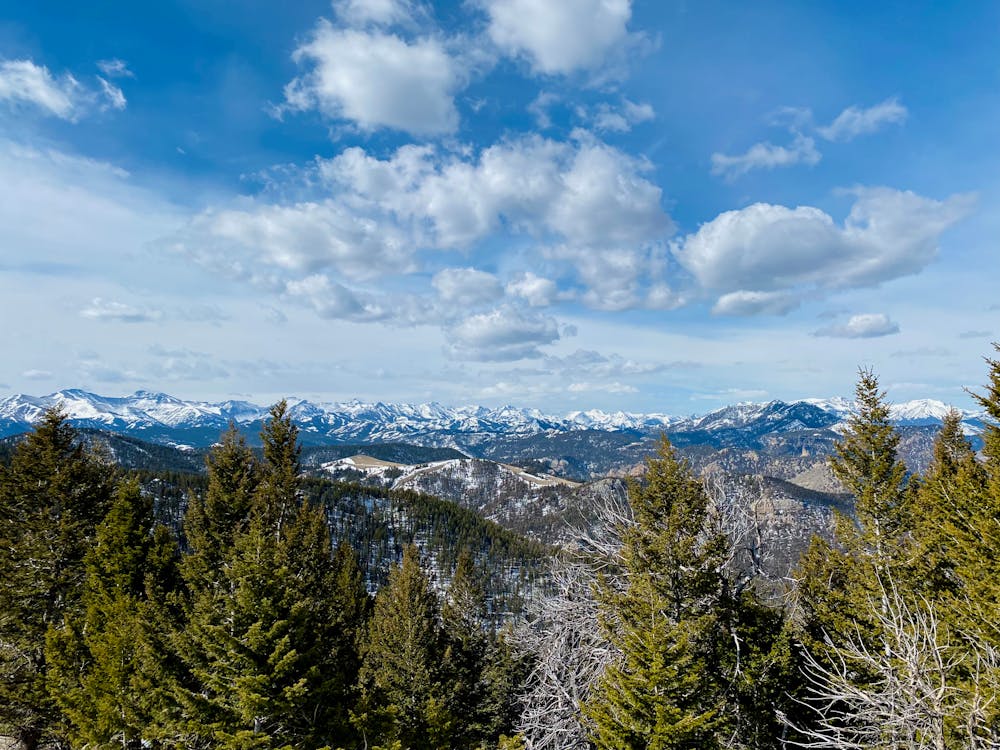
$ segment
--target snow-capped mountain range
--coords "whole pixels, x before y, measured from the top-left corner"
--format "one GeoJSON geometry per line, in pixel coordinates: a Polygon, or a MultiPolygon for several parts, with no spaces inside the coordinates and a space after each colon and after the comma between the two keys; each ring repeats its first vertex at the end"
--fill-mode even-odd
{"type": "MultiPolygon", "coordinates": [[[[465,449],[499,437],[521,437],[589,430],[608,432],[628,431],[646,435],[665,431],[672,434],[749,430],[756,433],[783,432],[805,429],[835,429],[853,412],[854,404],[844,399],[812,399],[796,402],[740,403],[698,416],[679,417],[663,414],[640,414],[592,410],[571,412],[562,416],[546,415],[535,409],[473,406],[449,407],[434,403],[416,405],[360,402],[318,403],[289,398],[290,412],[300,427],[303,442],[314,444],[406,442],[424,445],[446,445],[465,449]]],[[[243,401],[205,402],[185,401],[166,394],[140,391],[125,397],[105,397],[77,389],[69,389],[38,397],[17,394],[0,400],[0,437],[24,432],[50,407],[60,405],[74,425],[123,433],[161,443],[203,446],[212,444],[231,421],[251,433],[267,416],[267,408],[243,401]]],[[[920,400],[894,405],[892,415],[901,425],[923,426],[939,423],[950,407],[940,401],[920,400]]],[[[973,435],[982,429],[983,413],[962,411],[966,431],[973,435]]]]}

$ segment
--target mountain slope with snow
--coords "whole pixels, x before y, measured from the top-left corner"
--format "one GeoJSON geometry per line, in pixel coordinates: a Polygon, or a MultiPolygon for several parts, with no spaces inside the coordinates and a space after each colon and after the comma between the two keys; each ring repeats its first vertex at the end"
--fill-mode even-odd
{"type": "MultiPolygon", "coordinates": [[[[412,404],[369,403],[358,401],[319,404],[291,398],[289,412],[300,427],[303,442],[309,445],[402,442],[420,445],[456,448],[472,453],[499,437],[508,439],[582,432],[629,433],[643,438],[664,432],[690,443],[710,438],[716,444],[736,443],[773,434],[836,428],[853,413],[853,403],[840,399],[735,404],[695,417],[590,410],[572,412],[563,416],[546,415],[534,409],[473,406],[448,407],[438,403],[412,404]]],[[[126,397],[106,397],[73,388],[39,397],[16,395],[0,400],[0,437],[27,431],[48,407],[60,406],[74,425],[134,435],[158,443],[210,446],[232,422],[252,438],[267,415],[267,408],[243,401],[209,402],[185,401],[163,393],[140,391],[126,397]]],[[[925,426],[939,423],[950,407],[937,400],[917,400],[893,406],[892,417],[902,425],[925,426]]],[[[966,410],[963,415],[966,432],[974,435],[981,430],[984,415],[966,410]]]]}

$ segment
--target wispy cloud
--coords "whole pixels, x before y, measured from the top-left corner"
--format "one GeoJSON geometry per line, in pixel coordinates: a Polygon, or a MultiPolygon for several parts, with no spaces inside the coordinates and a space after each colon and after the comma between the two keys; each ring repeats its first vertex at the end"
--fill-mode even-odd
{"type": "Polygon", "coordinates": [[[104,322],[141,323],[159,320],[163,316],[160,311],[137,308],[127,304],[115,301],[98,298],[93,299],[91,303],[79,312],[82,317],[104,322]]]}
{"type": "Polygon", "coordinates": [[[861,135],[873,133],[890,124],[901,124],[907,119],[908,110],[894,97],[867,108],[851,106],[842,111],[829,125],[817,128],[817,132],[824,138],[831,141],[849,141],[861,135]]]}
{"type": "Polygon", "coordinates": [[[46,66],[39,65],[28,59],[0,61],[0,100],[16,106],[30,105],[48,115],[69,121],[74,121],[91,112],[108,108],[125,109],[126,100],[120,88],[109,83],[104,78],[96,77],[98,88],[88,87],[68,72],[55,77],[46,66]]]}
{"type": "Polygon", "coordinates": [[[712,173],[732,180],[755,169],[772,169],[800,164],[815,165],[821,160],[821,154],[816,148],[813,138],[798,134],[789,146],[780,146],[764,141],[753,145],[743,154],[732,156],[714,152],[711,157],[712,173]]]}
{"type": "Polygon", "coordinates": [[[861,338],[871,338],[892,335],[900,332],[899,325],[883,313],[875,314],[861,314],[852,316],[845,324],[826,327],[815,331],[814,335],[823,337],[850,338],[854,339],[861,338]]]}

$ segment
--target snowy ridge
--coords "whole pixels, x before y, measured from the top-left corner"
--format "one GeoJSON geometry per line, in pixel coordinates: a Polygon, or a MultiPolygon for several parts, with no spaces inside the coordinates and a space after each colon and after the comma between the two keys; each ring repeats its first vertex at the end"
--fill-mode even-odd
{"type": "MultiPolygon", "coordinates": [[[[809,399],[796,402],[739,403],[699,416],[677,417],[659,413],[647,414],[593,410],[571,412],[563,416],[546,415],[536,409],[473,406],[448,407],[435,402],[420,404],[369,403],[356,400],[337,403],[318,403],[289,398],[290,413],[303,432],[322,442],[404,442],[455,447],[480,444],[498,436],[517,437],[591,430],[610,432],[633,431],[640,434],[731,431],[784,432],[802,429],[835,429],[855,411],[853,402],[837,399],[809,399]]],[[[163,442],[171,440],[182,431],[190,442],[193,434],[208,445],[232,422],[248,428],[266,418],[267,408],[243,401],[207,402],[182,400],[163,393],[140,391],[126,397],[106,397],[73,388],[38,397],[19,394],[0,400],[0,436],[26,431],[49,407],[60,405],[75,425],[138,434],[163,442]]],[[[926,399],[893,405],[891,417],[901,425],[931,425],[939,423],[951,407],[939,401],[926,399]]],[[[961,411],[967,432],[977,433],[983,425],[983,413],[961,411]]]]}

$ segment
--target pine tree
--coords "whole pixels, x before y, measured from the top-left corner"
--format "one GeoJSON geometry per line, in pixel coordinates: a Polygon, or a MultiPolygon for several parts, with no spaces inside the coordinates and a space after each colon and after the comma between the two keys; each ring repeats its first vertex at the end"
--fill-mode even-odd
{"type": "Polygon", "coordinates": [[[720,535],[706,533],[708,502],[703,486],[675,456],[665,437],[656,458],[649,460],[645,485],[632,484],[629,496],[636,523],[625,531],[622,558],[628,581],[625,592],[605,591],[605,624],[609,637],[621,652],[620,662],[608,668],[586,705],[585,712],[593,726],[593,743],[599,748],[717,748],[726,723],[725,692],[732,609],[724,579],[725,541],[720,535]]]}
{"type": "Polygon", "coordinates": [[[849,419],[847,432],[835,447],[835,454],[829,462],[835,476],[854,497],[855,513],[861,533],[861,542],[869,547],[876,560],[887,561],[896,556],[902,535],[911,525],[905,485],[907,470],[897,454],[899,436],[890,421],[890,408],[872,370],[861,369],[856,389],[857,413],[849,419]]]}
{"type": "MultiPolygon", "coordinates": [[[[223,553],[216,586],[194,587],[183,655],[193,679],[183,698],[193,719],[191,730],[196,738],[222,748],[320,747],[346,739],[345,720],[336,705],[348,695],[353,674],[345,677],[337,661],[344,640],[352,640],[355,634],[343,635],[333,612],[338,593],[331,541],[323,509],[309,505],[301,496],[296,430],[283,402],[272,408],[271,419],[262,430],[264,460],[247,519],[232,526],[232,547],[223,553]]],[[[230,475],[219,477],[219,486],[248,486],[233,480],[232,473],[245,474],[246,452],[237,445],[238,460],[213,464],[221,474],[226,466],[230,475]]]]}
{"type": "Polygon", "coordinates": [[[857,413],[850,418],[845,432],[829,462],[835,476],[854,497],[855,517],[837,516],[834,542],[816,537],[800,561],[796,575],[798,582],[797,599],[804,643],[816,655],[826,650],[825,641],[838,642],[850,637],[859,626],[874,638],[878,636],[871,603],[879,600],[883,583],[890,578],[899,586],[913,580],[913,503],[916,492],[907,490],[905,467],[897,455],[899,436],[889,419],[890,409],[873,371],[861,369],[856,389],[857,413]]]}
{"type": "Polygon", "coordinates": [[[935,585],[933,592],[947,621],[957,632],[981,638],[994,647],[1000,647],[1000,589],[996,576],[1000,558],[1000,423],[1000,361],[987,359],[990,368],[989,381],[984,394],[972,393],[992,420],[983,430],[983,463],[977,460],[971,446],[961,433],[959,415],[955,412],[946,420],[935,446],[935,459],[921,486],[919,496],[921,518],[916,530],[921,553],[920,560],[930,568],[927,580],[935,585]]]}
{"type": "Polygon", "coordinates": [[[58,733],[60,725],[59,711],[47,688],[46,631],[79,611],[84,578],[83,557],[94,541],[95,528],[108,507],[115,483],[115,473],[108,464],[79,444],[76,434],[58,408],[47,411],[35,428],[16,448],[9,467],[0,473],[0,735],[13,736],[29,750],[58,733]]]}
{"type": "Polygon", "coordinates": [[[447,675],[448,705],[460,723],[456,733],[470,746],[476,746],[487,738],[491,722],[485,703],[487,688],[485,674],[492,645],[492,633],[486,630],[486,596],[471,554],[467,548],[463,548],[458,557],[455,569],[442,610],[444,638],[446,648],[443,663],[447,675]]]}
{"type": "Polygon", "coordinates": [[[442,682],[443,649],[439,601],[420,565],[418,549],[411,545],[405,548],[401,565],[392,567],[387,584],[378,593],[369,625],[359,683],[363,694],[355,718],[367,742],[390,745],[396,741],[409,750],[430,750],[449,746],[455,737],[455,719],[446,703],[442,682]]]}
{"type": "Polygon", "coordinates": [[[301,497],[301,469],[299,459],[301,449],[298,443],[298,430],[291,418],[286,401],[282,400],[270,408],[269,417],[261,433],[264,464],[263,473],[256,497],[256,512],[262,515],[264,524],[272,529],[276,538],[280,538],[285,526],[298,508],[301,497]]]}
{"type": "Polygon", "coordinates": [[[236,535],[245,529],[249,519],[250,510],[259,481],[257,462],[252,452],[233,424],[229,426],[218,445],[207,455],[208,488],[205,494],[193,493],[184,520],[184,531],[189,551],[184,560],[184,576],[190,589],[202,589],[214,585],[217,581],[225,552],[231,548],[236,535]]]}
{"type": "Polygon", "coordinates": [[[164,577],[175,558],[172,538],[154,530],[152,501],[141,493],[137,481],[123,482],[106,517],[97,528],[95,542],[84,558],[86,573],[81,612],[67,615],[61,627],[48,629],[49,688],[70,725],[72,743],[89,747],[139,747],[142,739],[150,739],[158,704],[168,699],[159,688],[161,659],[158,643],[149,629],[156,620],[150,595],[165,596],[164,577]]]}

